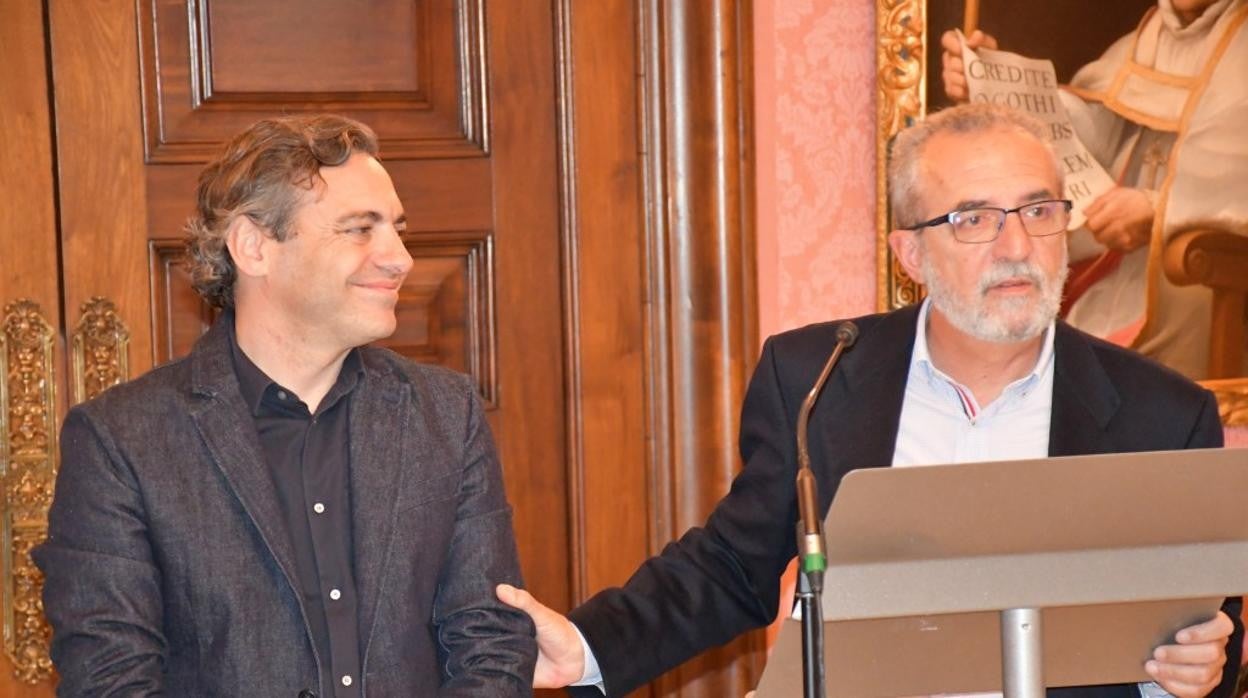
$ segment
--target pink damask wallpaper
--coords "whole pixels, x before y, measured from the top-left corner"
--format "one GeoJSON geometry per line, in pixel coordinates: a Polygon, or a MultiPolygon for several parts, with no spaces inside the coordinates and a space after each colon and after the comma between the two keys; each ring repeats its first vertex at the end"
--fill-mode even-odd
{"type": "Polygon", "coordinates": [[[755,5],[755,65],[760,318],[762,336],[809,323],[872,312],[875,308],[874,0],[756,0],[755,5]]]}
{"type": "MultiPolygon", "coordinates": [[[[875,277],[874,0],[756,0],[754,5],[756,150],[758,237],[759,326],[762,337],[809,323],[874,312],[876,301],[875,277]]],[[[786,574],[786,598],[781,600],[781,609],[791,608],[793,569],[786,574]]],[[[768,631],[773,641],[778,623],[768,631]]]]}

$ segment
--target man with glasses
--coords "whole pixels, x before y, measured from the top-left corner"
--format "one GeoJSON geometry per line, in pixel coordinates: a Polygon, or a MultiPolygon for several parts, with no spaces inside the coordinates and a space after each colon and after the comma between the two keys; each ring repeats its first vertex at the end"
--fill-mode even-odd
{"type": "MultiPolygon", "coordinates": [[[[858,318],[859,339],[841,360],[810,419],[810,452],[825,513],[841,479],[850,469],[1220,446],[1223,434],[1212,394],[1163,367],[1056,322],[1066,264],[1065,235],[1070,203],[1060,199],[1062,173],[1036,122],[1004,108],[979,104],[940,112],[898,136],[890,169],[892,207],[901,226],[890,234],[890,245],[907,272],[929,290],[927,301],[895,312],[858,318]]],[[[767,340],[744,403],[739,438],[744,467],[708,520],[641,566],[624,587],[604,590],[563,618],[520,590],[502,585],[499,597],[531,614],[537,624],[540,653],[534,685],[542,688],[576,684],[574,695],[623,695],[704,650],[771,622],[778,612],[781,573],[795,554],[795,426],[799,406],[835,345],[837,322],[788,331],[767,340]]],[[[1158,684],[1062,689],[1066,697],[1229,696],[1238,662],[1240,599],[1233,599],[1214,618],[1180,631],[1175,644],[1159,647],[1145,667],[1158,684]]]]}
{"type": "MultiPolygon", "coordinates": [[[[1161,248],[1183,230],[1209,227],[1243,235],[1248,217],[1248,137],[1242,128],[1248,117],[1248,80],[1243,79],[1248,60],[1248,0],[1157,0],[1132,32],[1118,39],[1098,58],[1079,69],[1058,94],[1077,135],[1118,184],[1089,203],[1085,226],[1070,233],[1068,242],[1073,267],[1064,302],[1066,320],[1075,327],[1154,358],[1196,380],[1210,376],[1209,355],[1213,296],[1210,288],[1197,284],[1177,286],[1163,272],[1161,248]]],[[[955,102],[968,99],[961,40],[952,29],[942,34],[942,78],[946,95],[955,102]]],[[[969,48],[997,48],[997,38],[978,30],[966,39],[969,48]]],[[[1089,18],[1105,11],[1099,3],[1083,3],[1089,18]]]]}

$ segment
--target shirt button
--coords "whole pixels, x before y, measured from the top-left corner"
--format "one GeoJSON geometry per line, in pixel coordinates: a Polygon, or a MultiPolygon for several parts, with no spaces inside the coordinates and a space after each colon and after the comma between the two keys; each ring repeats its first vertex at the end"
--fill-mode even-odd
{"type": "Polygon", "coordinates": [[[277,393],[277,397],[281,400],[285,401],[288,397],[287,393],[285,391],[279,390],[277,393]]]}
{"type": "Polygon", "coordinates": [[[341,591],[335,588],[330,591],[329,595],[332,600],[339,600],[341,597],[341,591]]]}
{"type": "Polygon", "coordinates": [[[342,684],[345,686],[350,686],[352,683],[352,677],[349,675],[344,675],[341,680],[342,684]]]}
{"type": "Polygon", "coordinates": [[[313,506],[313,509],[316,514],[323,514],[326,508],[324,504],[320,502],[316,502],[313,506]]]}

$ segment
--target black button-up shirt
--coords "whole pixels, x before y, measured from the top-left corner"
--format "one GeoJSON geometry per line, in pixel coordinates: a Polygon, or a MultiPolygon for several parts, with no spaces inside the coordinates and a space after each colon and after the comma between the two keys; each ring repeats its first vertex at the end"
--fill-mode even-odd
{"type": "Polygon", "coordinates": [[[271,380],[239,349],[231,331],[234,365],[243,397],[251,410],[265,461],[275,485],[284,520],[294,546],[297,583],[317,654],[338,698],[359,697],[361,650],[358,631],[349,478],[350,456],[349,420],[351,395],[361,379],[364,370],[357,350],[347,355],[337,380],[313,414],[294,393],[271,380]]]}

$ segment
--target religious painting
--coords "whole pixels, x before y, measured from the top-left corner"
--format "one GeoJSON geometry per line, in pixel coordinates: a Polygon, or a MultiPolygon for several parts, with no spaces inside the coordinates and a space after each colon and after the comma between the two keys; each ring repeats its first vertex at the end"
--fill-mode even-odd
{"type": "Polygon", "coordinates": [[[1248,62],[1248,0],[1118,0],[1091,3],[1072,1],[963,0],[877,0],[879,209],[877,213],[880,305],[883,310],[912,302],[922,295],[891,258],[885,239],[894,222],[888,215],[885,169],[891,137],[926,113],[952,104],[942,77],[942,35],[969,22],[993,38],[1002,55],[983,47],[966,53],[971,98],[1035,110],[1058,102],[1069,127],[1049,124],[1060,156],[1058,133],[1068,132],[1092,156],[1060,157],[1068,184],[1067,199],[1086,195],[1086,218],[1078,217],[1067,237],[1071,260],[1062,316],[1074,326],[1121,345],[1130,347],[1216,389],[1226,423],[1248,423],[1248,346],[1244,298],[1248,293],[1248,172],[1248,83],[1242,77],[1248,62]],[[1023,58],[1050,60],[1058,89],[1031,75],[1023,58]],[[1102,189],[1070,191],[1088,167],[1105,171],[1102,189]]]}

